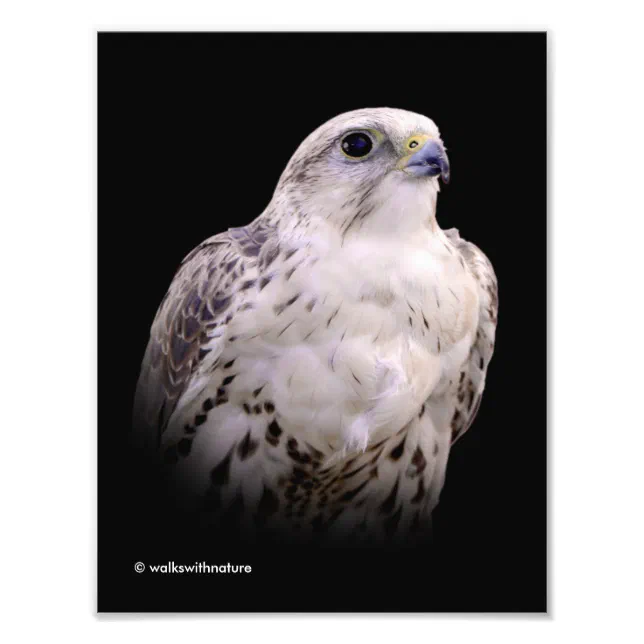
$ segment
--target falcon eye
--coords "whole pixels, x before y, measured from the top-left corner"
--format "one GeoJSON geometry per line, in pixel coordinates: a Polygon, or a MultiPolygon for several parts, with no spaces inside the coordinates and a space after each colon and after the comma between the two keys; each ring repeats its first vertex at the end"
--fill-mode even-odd
{"type": "Polygon", "coordinates": [[[413,140],[409,142],[409,148],[413,149],[414,148],[418,147],[418,142],[419,141],[413,140]]]}
{"type": "Polygon", "coordinates": [[[355,132],[344,137],[341,144],[341,148],[344,154],[350,158],[361,158],[367,156],[373,148],[373,143],[371,139],[367,134],[359,132],[355,132]]]}

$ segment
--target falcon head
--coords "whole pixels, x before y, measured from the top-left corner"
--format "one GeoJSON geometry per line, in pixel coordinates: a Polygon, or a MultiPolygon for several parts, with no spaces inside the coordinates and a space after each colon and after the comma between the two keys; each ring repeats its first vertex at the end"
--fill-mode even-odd
{"type": "Polygon", "coordinates": [[[450,171],[448,158],[437,127],[434,122],[425,116],[399,109],[375,108],[358,110],[339,115],[325,123],[306,138],[290,160],[278,184],[273,202],[280,206],[287,205],[287,210],[306,218],[318,216],[337,224],[345,231],[352,227],[375,226],[388,232],[409,219],[426,217],[428,208],[433,213],[439,188],[438,178],[449,183],[450,171]]]}

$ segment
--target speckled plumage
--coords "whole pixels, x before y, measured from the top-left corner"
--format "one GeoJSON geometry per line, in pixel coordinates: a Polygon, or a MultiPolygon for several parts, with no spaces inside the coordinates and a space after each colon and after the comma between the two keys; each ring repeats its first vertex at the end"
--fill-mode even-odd
{"type": "Polygon", "coordinates": [[[494,345],[498,301],[496,280],[491,264],[477,247],[461,239],[457,230],[441,231],[435,218],[439,178],[405,173],[405,142],[418,133],[440,143],[437,126],[425,117],[400,110],[381,108],[354,111],[332,119],[309,136],[291,158],[265,211],[248,226],[220,233],[202,243],[185,258],[158,310],[141,370],[135,406],[135,427],[138,440],[159,454],[172,475],[182,504],[217,516],[233,516],[248,533],[276,530],[293,535],[334,535],[354,539],[407,539],[424,532],[442,489],[451,443],[466,431],[478,410],[494,345]],[[356,130],[372,132],[377,146],[365,160],[348,160],[338,148],[344,134],[356,130]]]}

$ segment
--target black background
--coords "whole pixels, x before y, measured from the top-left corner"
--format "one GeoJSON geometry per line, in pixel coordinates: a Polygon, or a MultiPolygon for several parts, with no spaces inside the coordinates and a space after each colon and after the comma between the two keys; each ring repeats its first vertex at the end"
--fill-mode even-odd
{"type": "Polygon", "coordinates": [[[546,611],[546,34],[329,33],[325,34],[99,34],[98,66],[99,350],[98,611],[546,611]],[[139,488],[147,479],[127,450],[134,390],[152,319],[181,259],[200,241],[231,226],[246,225],[264,210],[286,163],[303,138],[328,119],[351,108],[393,106],[425,114],[437,123],[451,159],[452,181],[439,195],[438,220],[443,228],[458,227],[462,236],[482,247],[493,263],[499,280],[500,308],[496,347],[480,412],[471,430],[453,447],[446,483],[435,517],[435,543],[426,547],[393,551],[226,547],[204,541],[191,524],[164,517],[164,507],[147,506],[139,488]],[[251,576],[135,574],[133,564],[171,561],[252,564],[251,576]]]}

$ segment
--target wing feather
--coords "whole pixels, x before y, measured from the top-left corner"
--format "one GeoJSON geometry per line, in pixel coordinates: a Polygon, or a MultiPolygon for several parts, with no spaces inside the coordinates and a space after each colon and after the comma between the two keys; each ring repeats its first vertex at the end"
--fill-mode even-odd
{"type": "Polygon", "coordinates": [[[455,228],[445,231],[448,238],[460,253],[476,280],[479,294],[479,320],[475,340],[460,375],[459,382],[453,384],[454,407],[451,419],[452,442],[454,442],[467,431],[476,417],[482,398],[488,366],[493,355],[498,311],[498,290],[497,279],[491,263],[484,253],[475,245],[462,239],[455,228]]]}
{"type": "Polygon", "coordinates": [[[206,363],[210,366],[216,361],[223,346],[226,328],[244,282],[240,277],[253,273],[261,252],[272,232],[272,228],[260,219],[245,227],[232,229],[207,239],[184,258],[158,310],[151,328],[150,337],[142,364],[135,398],[133,420],[136,442],[143,447],[158,448],[161,437],[181,397],[206,363]]]}

